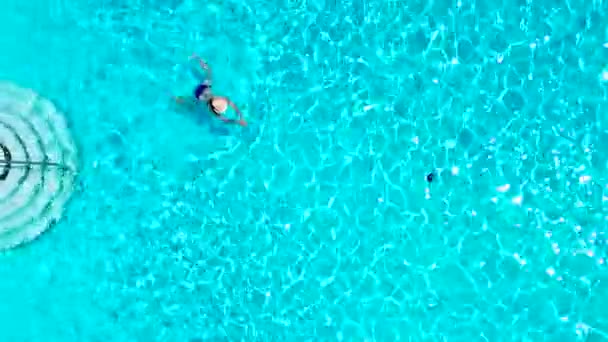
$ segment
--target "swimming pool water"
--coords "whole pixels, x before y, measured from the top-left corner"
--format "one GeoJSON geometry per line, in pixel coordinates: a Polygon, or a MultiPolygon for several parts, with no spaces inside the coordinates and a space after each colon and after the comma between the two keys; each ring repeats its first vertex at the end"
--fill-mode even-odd
{"type": "Polygon", "coordinates": [[[608,212],[608,149],[608,85],[602,75],[608,62],[608,3],[601,1],[344,1],[122,1],[6,0],[0,3],[0,78],[43,93],[67,114],[81,154],[80,185],[62,221],[34,242],[0,255],[0,340],[11,341],[608,341],[608,212]],[[193,51],[206,58],[214,70],[216,91],[231,96],[251,122],[246,129],[224,126],[202,113],[187,113],[171,106],[170,95],[189,94],[195,81],[188,73],[188,57],[193,51]],[[434,181],[429,185],[424,177],[434,170],[434,181]]]}

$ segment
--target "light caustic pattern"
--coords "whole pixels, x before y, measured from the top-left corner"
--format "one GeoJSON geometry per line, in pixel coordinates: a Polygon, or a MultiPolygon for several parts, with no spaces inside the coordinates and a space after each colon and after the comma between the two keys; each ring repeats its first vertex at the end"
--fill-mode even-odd
{"type": "Polygon", "coordinates": [[[0,250],[11,248],[34,239],[61,217],[66,202],[73,190],[77,164],[76,159],[77,152],[62,114],[58,112],[52,103],[29,90],[22,89],[8,82],[0,82],[0,250]]]}
{"type": "Polygon", "coordinates": [[[289,112],[288,118],[276,114],[269,118],[258,141],[215,156],[213,165],[199,182],[219,185],[207,223],[216,227],[224,222],[244,222],[237,228],[226,229],[214,260],[238,246],[252,253],[238,252],[238,261],[226,255],[221,273],[222,285],[210,292],[223,299],[238,273],[257,274],[241,294],[242,304],[227,307],[225,331],[233,336],[251,334],[271,319],[274,331],[313,333],[345,340],[396,340],[414,336],[436,340],[550,340],[561,336],[607,338],[608,311],[600,304],[607,295],[607,219],[606,204],[608,155],[599,143],[608,139],[607,89],[601,77],[606,48],[597,9],[581,13],[506,4],[500,9],[474,7],[469,4],[442,7],[437,1],[431,8],[411,6],[356,9],[290,13],[288,18],[258,15],[265,28],[288,22],[289,34],[265,38],[265,51],[270,103],[280,104],[271,113],[289,112]],[[427,185],[425,175],[435,169],[436,181],[427,185]],[[584,19],[587,24],[576,28],[564,24],[584,19]]]}
{"type": "MultiPolygon", "coordinates": [[[[608,314],[604,300],[608,297],[606,194],[608,152],[601,146],[608,141],[607,90],[602,67],[608,60],[603,20],[607,13],[598,1],[558,6],[536,2],[427,2],[319,1],[291,2],[293,12],[267,2],[216,3],[208,8],[191,9],[188,1],[156,20],[143,20],[132,6],[121,8],[139,21],[101,9],[108,31],[120,23],[151,26],[112,32],[126,47],[119,58],[140,52],[146,37],[159,38],[152,58],[162,55],[164,40],[176,45],[216,47],[207,40],[242,31],[256,51],[261,81],[253,92],[267,116],[251,120],[261,128],[253,142],[236,142],[223,151],[198,158],[196,182],[174,181],[174,166],[163,175],[156,167],[138,167],[123,176],[117,168],[108,173],[122,180],[103,183],[96,202],[108,204],[112,184],[129,184],[114,195],[123,202],[107,206],[119,213],[103,230],[119,227],[110,239],[113,254],[94,263],[103,273],[95,291],[97,301],[110,312],[124,334],[150,340],[343,341],[547,341],[607,338],[608,314]],[[204,41],[188,42],[160,38],[183,35],[174,17],[193,25],[204,25],[204,41]],[[433,170],[437,175],[430,185],[424,177],[433,170]],[[221,17],[222,31],[209,23],[221,17]],[[207,20],[200,20],[200,13],[213,13],[207,20]],[[176,33],[162,31],[172,23],[176,33]]],[[[151,147],[157,132],[137,146],[139,154],[169,155],[163,146],[151,147]]],[[[177,129],[170,145],[176,146],[190,138],[177,129]]],[[[136,90],[139,83],[118,83],[136,90]]],[[[92,23],[89,32],[104,33],[92,23]]],[[[228,69],[250,64],[234,63],[228,69]]]]}

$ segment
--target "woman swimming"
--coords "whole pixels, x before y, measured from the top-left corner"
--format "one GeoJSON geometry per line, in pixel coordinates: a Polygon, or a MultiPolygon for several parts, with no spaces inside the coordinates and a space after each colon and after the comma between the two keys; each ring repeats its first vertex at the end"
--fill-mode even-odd
{"type": "MultiPolygon", "coordinates": [[[[207,74],[206,79],[195,88],[192,101],[195,104],[200,102],[204,102],[212,113],[216,115],[218,118],[227,123],[237,123],[244,127],[248,124],[243,119],[242,114],[238,108],[229,98],[221,96],[217,96],[212,93],[212,73],[210,68],[206,62],[195,54],[194,54],[189,58],[198,60],[200,66],[207,74]],[[229,107],[233,108],[238,115],[239,119],[238,120],[227,118],[225,114],[229,107]]],[[[185,97],[175,97],[176,103],[182,103],[189,102],[185,97]]]]}

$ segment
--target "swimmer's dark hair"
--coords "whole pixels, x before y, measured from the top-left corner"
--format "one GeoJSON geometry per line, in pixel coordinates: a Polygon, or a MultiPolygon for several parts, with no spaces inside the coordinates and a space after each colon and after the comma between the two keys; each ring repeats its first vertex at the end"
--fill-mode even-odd
{"type": "Polygon", "coordinates": [[[210,86],[206,84],[201,84],[197,86],[194,91],[194,95],[196,99],[200,99],[199,98],[206,90],[210,88],[210,86]]]}

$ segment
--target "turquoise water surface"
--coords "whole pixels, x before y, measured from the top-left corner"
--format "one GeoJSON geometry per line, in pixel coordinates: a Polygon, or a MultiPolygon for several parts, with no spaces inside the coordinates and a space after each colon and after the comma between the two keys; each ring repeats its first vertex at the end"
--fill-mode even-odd
{"type": "Polygon", "coordinates": [[[80,152],[79,184],[61,222],[35,241],[0,255],[0,341],[594,341],[608,341],[608,74],[608,19],[608,2],[600,0],[542,1],[322,1],[50,0],[3,0],[0,4],[0,79],[33,89],[53,101],[66,114],[80,152]],[[232,97],[250,121],[247,128],[225,126],[205,113],[183,111],[171,104],[171,95],[190,94],[195,83],[187,58],[194,52],[206,58],[214,71],[216,92],[232,97]],[[424,177],[435,171],[431,185],[424,177]]]}

